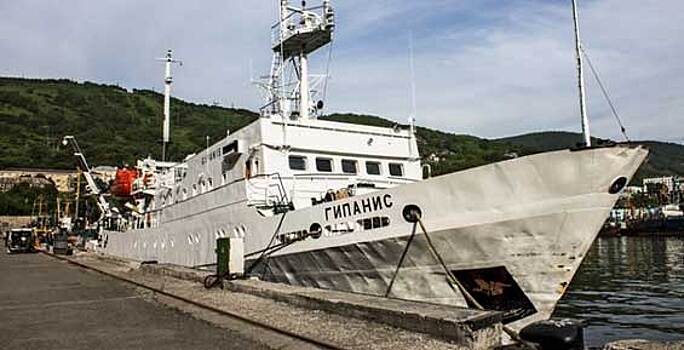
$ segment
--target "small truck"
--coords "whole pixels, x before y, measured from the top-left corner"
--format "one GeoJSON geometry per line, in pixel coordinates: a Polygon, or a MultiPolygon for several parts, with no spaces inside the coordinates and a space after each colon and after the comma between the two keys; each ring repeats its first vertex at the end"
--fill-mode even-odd
{"type": "Polygon", "coordinates": [[[6,244],[8,253],[20,253],[18,252],[29,253],[34,252],[34,239],[33,230],[29,228],[20,228],[16,229],[11,229],[7,235],[6,244]]]}

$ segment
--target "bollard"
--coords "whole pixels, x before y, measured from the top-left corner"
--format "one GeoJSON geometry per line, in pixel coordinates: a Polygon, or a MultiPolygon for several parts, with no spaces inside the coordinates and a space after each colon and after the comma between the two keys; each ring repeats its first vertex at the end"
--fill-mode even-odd
{"type": "Polygon", "coordinates": [[[228,280],[238,278],[244,275],[244,242],[242,238],[218,238],[216,242],[216,247],[215,251],[217,255],[216,274],[206,276],[203,283],[205,288],[209,289],[219,285],[223,289],[223,280],[228,280]]]}
{"type": "Polygon", "coordinates": [[[230,245],[230,238],[218,238],[216,242],[217,266],[217,276],[226,276],[230,271],[229,267],[230,245]]]}
{"type": "Polygon", "coordinates": [[[531,324],[522,329],[519,334],[521,339],[533,343],[538,344],[542,350],[584,350],[584,322],[579,320],[567,319],[548,319],[550,320],[539,321],[531,324]]]}

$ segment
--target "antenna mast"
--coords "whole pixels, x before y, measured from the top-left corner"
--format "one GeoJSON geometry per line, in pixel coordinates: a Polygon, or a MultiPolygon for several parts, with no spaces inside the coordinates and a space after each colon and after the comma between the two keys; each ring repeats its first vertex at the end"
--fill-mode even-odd
{"type": "Polygon", "coordinates": [[[581,45],[578,15],[576,0],[572,0],[573,16],[575,36],[576,55],[578,75],[578,81],[580,104],[580,110],[582,131],[585,147],[591,147],[591,136],[587,112],[583,68],[583,60],[581,52],[581,45]]]}
{"type": "Polygon", "coordinates": [[[413,143],[412,142],[415,135],[415,121],[417,112],[416,103],[416,94],[415,73],[414,56],[413,33],[411,30],[409,37],[409,58],[411,86],[411,114],[409,118],[409,153],[410,157],[414,157],[413,143]]]}
{"type": "Polygon", "coordinates": [[[266,117],[278,115],[286,121],[288,118],[305,120],[314,119],[318,110],[322,107],[321,103],[316,104],[312,102],[316,88],[322,80],[320,76],[309,76],[309,55],[331,42],[334,28],[334,11],[329,0],[323,0],[318,6],[308,7],[306,1],[302,1],[301,8],[290,5],[288,0],[279,0],[279,20],[272,28],[272,39],[273,61],[270,75],[267,83],[257,84],[266,90],[267,104],[261,108],[262,115],[266,117]],[[295,79],[288,80],[291,76],[295,79]]]}
{"type": "Polygon", "coordinates": [[[172,63],[178,63],[182,66],[182,61],[172,59],[172,50],[168,49],[165,57],[157,60],[165,62],[165,77],[164,82],[165,86],[164,93],[164,104],[163,109],[164,117],[162,131],[162,161],[166,160],[166,149],[170,139],[170,104],[171,86],[173,81],[171,73],[171,67],[172,63]]]}

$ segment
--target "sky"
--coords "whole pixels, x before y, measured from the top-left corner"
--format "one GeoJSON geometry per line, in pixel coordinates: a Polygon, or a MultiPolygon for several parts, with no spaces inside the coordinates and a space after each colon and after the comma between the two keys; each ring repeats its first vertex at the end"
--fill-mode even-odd
{"type": "MultiPolygon", "coordinates": [[[[334,44],[312,56],[311,74],[329,72],[325,113],[346,112],[373,114],[404,123],[412,113],[411,80],[415,81],[415,112],[418,125],[446,131],[494,138],[547,130],[580,131],[571,6],[570,0],[343,0],[334,1],[337,23],[334,44]],[[415,79],[411,78],[409,41],[412,36],[415,79]]],[[[114,84],[129,88],[163,90],[163,64],[155,60],[172,48],[176,57],[184,61],[183,67],[174,67],[174,96],[195,102],[256,109],[264,102],[250,79],[267,73],[271,62],[270,29],[276,18],[277,0],[192,0],[23,0],[0,2],[0,75],[36,78],[58,78],[114,84]]],[[[632,139],[651,139],[684,143],[684,20],[684,0],[578,0],[583,45],[603,80],[632,139]]],[[[588,110],[593,135],[622,140],[616,123],[591,74],[587,71],[588,110]]]]}

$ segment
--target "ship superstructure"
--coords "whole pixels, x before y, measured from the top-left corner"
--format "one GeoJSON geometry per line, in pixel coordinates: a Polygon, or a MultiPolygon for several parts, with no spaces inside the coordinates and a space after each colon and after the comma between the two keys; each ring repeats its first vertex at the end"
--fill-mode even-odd
{"type": "Polygon", "coordinates": [[[216,238],[228,237],[243,239],[248,268],[267,280],[307,286],[465,306],[472,306],[471,296],[483,308],[504,311],[506,322],[515,328],[550,316],[622,190],[648,153],[643,148],[623,146],[595,148],[585,147],[523,157],[424,180],[413,126],[385,128],[319,120],[316,116],[323,105],[314,101],[316,94],[309,81],[308,62],[313,53],[331,41],[334,28],[334,12],[328,0],[309,8],[297,8],[282,0],[279,20],[274,28],[273,67],[264,84],[267,100],[259,119],[179,163],[158,163],[152,160],[139,164],[141,186],[138,191],[131,220],[119,223],[118,230],[105,230],[105,251],[112,255],[196,267],[214,264],[216,238]],[[424,231],[416,231],[416,223],[409,218],[419,211],[424,231]],[[154,181],[146,184],[144,171],[154,175],[154,181]],[[275,247],[264,260],[264,252],[275,247]]]}

